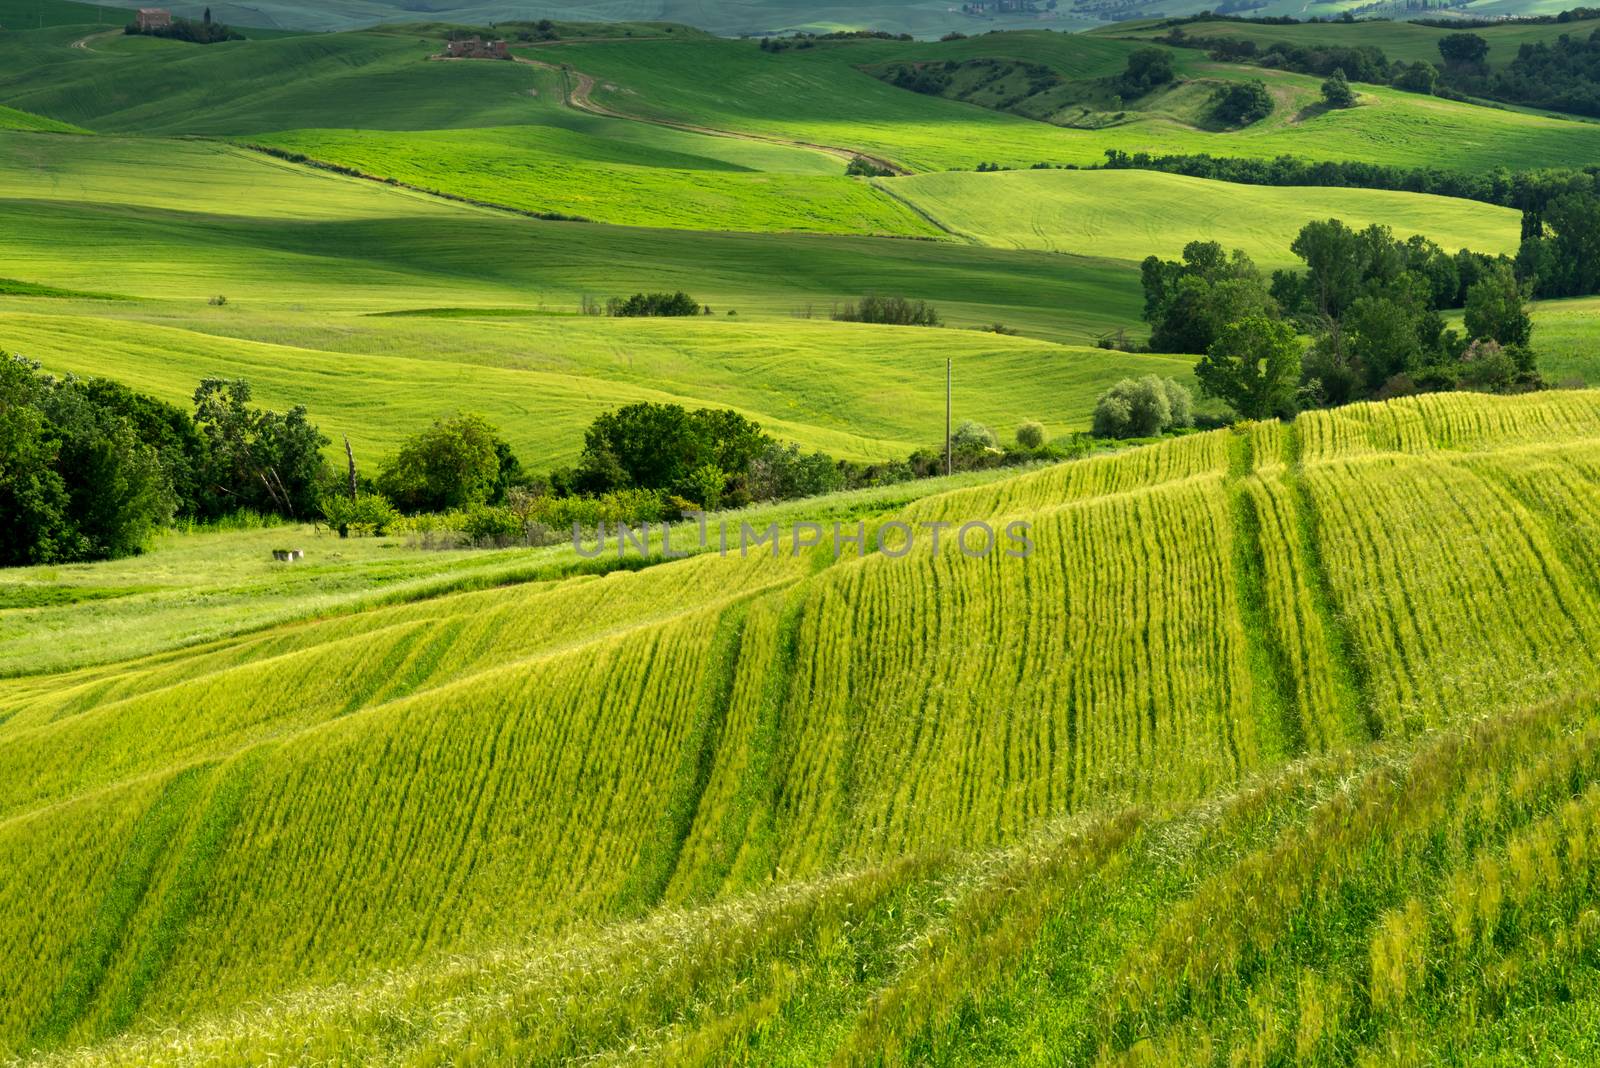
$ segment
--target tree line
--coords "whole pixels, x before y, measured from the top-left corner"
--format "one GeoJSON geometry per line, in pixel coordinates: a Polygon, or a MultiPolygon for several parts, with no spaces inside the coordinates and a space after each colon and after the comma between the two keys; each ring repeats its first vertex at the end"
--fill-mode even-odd
{"type": "MultiPolygon", "coordinates": [[[[888,484],[945,473],[946,453],[943,442],[877,464],[847,461],[776,438],[738,412],[653,403],[630,404],[601,414],[586,429],[579,461],[541,475],[527,471],[495,425],[473,412],[442,416],[410,437],[371,471],[359,469],[347,441],[345,462],[331,465],[324,451],[331,443],[300,405],[281,412],[256,406],[246,380],[205,379],[196,387],[189,411],[105,379],[50,375],[22,356],[0,355],[0,515],[0,567],[118,558],[142,552],[156,532],[179,520],[205,523],[244,513],[303,522],[323,522],[343,534],[383,534],[409,516],[454,515],[475,540],[502,543],[511,529],[525,541],[537,527],[558,531],[597,523],[673,520],[688,511],[708,511],[888,484]]],[[[1041,425],[1026,422],[1009,444],[978,422],[964,422],[953,435],[950,459],[958,472],[1076,456],[1089,446],[1080,436],[1052,444],[1041,425]]]]}
{"type": "Polygon", "coordinates": [[[1146,169],[1245,184],[1378,188],[1461,196],[1522,210],[1521,243],[1511,266],[1532,297],[1542,299],[1600,294],[1600,167],[1516,172],[1501,170],[1473,176],[1354,163],[1309,163],[1286,157],[1266,161],[1201,156],[1154,156],[1108,151],[1104,169],[1146,169]]]}
{"type": "MultiPolygon", "coordinates": [[[[552,470],[546,477],[526,476],[513,480],[500,495],[488,491],[497,474],[486,450],[478,453],[478,477],[464,480],[477,488],[475,499],[455,502],[456,527],[475,543],[538,544],[566,537],[574,525],[591,529],[599,522],[629,523],[677,520],[689,512],[707,512],[904,482],[944,474],[947,456],[943,443],[915,450],[906,459],[869,463],[844,460],[773,437],[753,421],[730,409],[688,409],[672,403],[638,402],[598,415],[585,432],[583,449],[577,464],[552,470]]],[[[1092,446],[1081,434],[1053,444],[1041,423],[1021,423],[1012,442],[1002,442],[992,428],[966,420],[952,431],[948,460],[957,472],[1080,456],[1092,446]]],[[[442,421],[406,448],[438,453],[471,415],[442,421]]],[[[380,495],[371,508],[391,518],[382,477],[373,487],[380,495]]],[[[368,520],[360,531],[382,533],[382,526],[368,520]]],[[[452,465],[440,465],[454,480],[464,478],[452,465]]]]}

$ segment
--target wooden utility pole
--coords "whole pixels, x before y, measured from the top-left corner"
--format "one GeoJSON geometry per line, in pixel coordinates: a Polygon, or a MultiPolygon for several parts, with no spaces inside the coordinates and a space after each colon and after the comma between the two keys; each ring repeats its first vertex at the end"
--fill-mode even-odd
{"type": "Polygon", "coordinates": [[[344,435],[344,442],[348,465],[348,482],[349,494],[352,501],[357,499],[357,471],[352,448],[348,435],[344,435]]]}
{"type": "Polygon", "coordinates": [[[953,473],[953,456],[951,430],[951,401],[952,359],[947,357],[946,406],[946,471],[947,477],[953,473]]]}

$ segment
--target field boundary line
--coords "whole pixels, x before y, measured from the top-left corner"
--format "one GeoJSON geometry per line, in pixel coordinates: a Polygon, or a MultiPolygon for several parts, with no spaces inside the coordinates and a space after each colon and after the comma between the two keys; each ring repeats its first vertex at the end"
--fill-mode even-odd
{"type": "Polygon", "coordinates": [[[943,232],[964,242],[981,247],[991,247],[975,236],[958,230],[943,221],[924,208],[892,189],[881,179],[872,179],[869,185],[908,209],[943,232]]]}
{"type": "Polygon", "coordinates": [[[227,144],[292,165],[305,167],[408,191],[451,202],[543,221],[559,222],[596,223],[593,219],[557,212],[544,212],[463,196],[412,184],[395,178],[371,174],[343,165],[274,147],[253,142],[228,140],[227,144]]]}

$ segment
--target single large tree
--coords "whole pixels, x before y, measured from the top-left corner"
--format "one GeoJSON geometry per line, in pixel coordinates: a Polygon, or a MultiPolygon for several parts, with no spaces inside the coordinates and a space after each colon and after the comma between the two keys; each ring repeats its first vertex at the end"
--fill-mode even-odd
{"type": "Polygon", "coordinates": [[[1223,400],[1242,416],[1251,419],[1264,419],[1292,411],[1300,373],[1301,345],[1293,328],[1286,323],[1261,316],[1253,316],[1226,326],[1208,352],[1197,364],[1195,374],[1205,395],[1223,400]]]}
{"type": "Polygon", "coordinates": [[[1324,101],[1330,108],[1343,109],[1355,106],[1357,99],[1349,84],[1343,69],[1338,67],[1322,86],[1322,93],[1324,101]]]}
{"type": "Polygon", "coordinates": [[[1488,73],[1487,57],[1490,43],[1481,36],[1471,33],[1452,33],[1439,40],[1438,47],[1447,71],[1455,74],[1480,75],[1488,73]]]}
{"type": "Polygon", "coordinates": [[[468,413],[437,420],[432,425],[404,443],[395,458],[379,473],[378,488],[401,508],[410,511],[441,511],[484,503],[493,497],[504,462],[496,429],[481,416],[468,413]]]}

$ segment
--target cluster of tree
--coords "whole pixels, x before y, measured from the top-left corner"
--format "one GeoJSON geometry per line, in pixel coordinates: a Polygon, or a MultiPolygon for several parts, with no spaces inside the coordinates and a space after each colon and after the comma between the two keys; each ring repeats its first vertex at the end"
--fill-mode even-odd
{"type": "Polygon", "coordinates": [[[1574,191],[1600,191],[1600,167],[1513,172],[1503,166],[1472,173],[1386,165],[1352,161],[1308,161],[1285,155],[1266,160],[1202,155],[1152,155],[1144,152],[1130,153],[1109,149],[1101,169],[1144,169],[1251,185],[1348,187],[1405,191],[1463,198],[1527,211],[1534,210],[1555,196],[1574,191]]]}
{"type": "Polygon", "coordinates": [[[1273,102],[1264,82],[1254,79],[1246,81],[1230,83],[1220,86],[1213,91],[1208,105],[1212,119],[1226,126],[1239,127],[1250,125],[1269,116],[1273,110],[1273,102]]]}
{"type": "MultiPolygon", "coordinates": [[[[1179,27],[1189,24],[1204,22],[1227,22],[1256,25],[1300,25],[1303,21],[1291,16],[1241,16],[1218,10],[1201,12],[1193,15],[1169,17],[1153,24],[1154,29],[1179,27]]],[[[1327,19],[1315,18],[1304,21],[1313,23],[1332,21],[1327,19]]],[[[1350,21],[1342,18],[1337,21],[1350,21]]]]}
{"type": "MultiPolygon", "coordinates": [[[[929,95],[949,95],[997,110],[1012,110],[1034,97],[1066,84],[1060,73],[1045,64],[1012,59],[983,57],[958,61],[899,63],[875,69],[876,75],[898,87],[929,95]]],[[[1118,80],[1113,78],[1107,83],[1114,88],[1118,80]]]]}
{"type": "MultiPolygon", "coordinates": [[[[498,25],[498,30],[501,35],[507,35],[520,42],[539,42],[560,40],[560,31],[554,22],[546,18],[530,24],[524,23],[503,23],[498,25]]],[[[481,34],[487,38],[493,34],[481,34]]]]}
{"type": "Polygon", "coordinates": [[[1157,88],[1170,84],[1176,80],[1176,72],[1170,52],[1156,48],[1139,48],[1128,55],[1125,71],[1113,79],[1113,88],[1122,98],[1131,99],[1143,96],[1157,88]]]}
{"type": "Polygon", "coordinates": [[[1372,226],[1358,232],[1335,220],[1307,223],[1290,248],[1307,264],[1305,273],[1281,271],[1274,275],[1272,291],[1286,313],[1315,338],[1304,362],[1304,386],[1312,403],[1336,404],[1398,391],[1451,389],[1459,385],[1483,389],[1508,389],[1538,385],[1533,355],[1527,348],[1532,324],[1524,306],[1525,292],[1509,261],[1463,251],[1452,257],[1419,236],[1399,242],[1386,227],[1372,226]],[[1461,366],[1471,340],[1491,341],[1510,350],[1514,364],[1499,380],[1483,380],[1481,366],[1461,366]],[[1465,308],[1465,337],[1446,327],[1440,309],[1465,308]]]}
{"type": "Polygon", "coordinates": [[[893,170],[874,161],[867,157],[856,155],[846,165],[846,176],[879,177],[891,177],[895,174],[893,170]]]}
{"type": "Polygon", "coordinates": [[[936,308],[923,301],[913,301],[903,297],[883,297],[869,294],[856,302],[847,303],[835,309],[831,318],[838,321],[883,324],[937,327],[942,323],[936,308]]]}
{"type": "Polygon", "coordinates": [[[227,26],[212,20],[210,9],[206,8],[200,21],[175,16],[168,25],[143,27],[136,21],[127,25],[124,31],[126,35],[145,35],[200,44],[207,44],[228,41],[245,40],[244,35],[227,26]]]}
{"type": "Polygon", "coordinates": [[[0,566],[113,558],[139,552],[154,531],[179,516],[207,521],[242,509],[294,517],[314,514],[318,483],[325,471],[320,449],[327,443],[300,407],[282,414],[251,407],[248,383],[205,380],[196,391],[194,414],[102,379],[58,378],[41,372],[38,364],[16,356],[0,355],[0,516],[0,566]]]}
{"type": "MultiPolygon", "coordinates": [[[[1391,189],[1464,197],[1522,210],[1522,244],[1516,259],[1516,272],[1538,299],[1600,293],[1600,167],[1514,172],[1501,169],[1470,176],[1356,163],[1312,163],[1281,157],[1271,160],[1221,159],[1204,155],[1153,157],[1110,150],[1105,169],[1147,169],[1246,184],[1351,187],[1391,189]]],[[[1454,302],[1440,307],[1460,307],[1466,296],[1464,285],[1454,302]]],[[[1461,262],[1462,277],[1472,277],[1461,262]]]]}
{"type": "Polygon", "coordinates": [[[553,472],[550,485],[560,493],[598,494],[621,489],[660,490],[711,508],[719,507],[727,493],[742,501],[750,498],[742,483],[751,462],[770,442],[757,424],[730,410],[700,409],[692,412],[673,404],[637,403],[599,416],[586,431],[582,456],[576,470],[553,472]]]}
{"type": "Polygon", "coordinates": [[[1193,402],[1190,392],[1175,380],[1150,374],[1137,379],[1123,379],[1100,395],[1093,413],[1092,432],[1096,437],[1122,439],[1155,437],[1169,430],[1193,426],[1193,402]]]}
{"type": "Polygon", "coordinates": [[[607,314],[614,317],[679,317],[709,314],[709,309],[703,307],[682,291],[672,293],[637,293],[625,299],[613,297],[608,300],[606,307],[607,314]]]}
{"type": "Polygon", "coordinates": [[[1540,384],[1529,343],[1532,326],[1525,305],[1528,292],[1509,259],[1462,251],[1452,255],[1420,236],[1399,241],[1387,227],[1374,225],[1358,231],[1334,219],[1307,223],[1290,247],[1305,264],[1304,271],[1276,271],[1269,282],[1241,250],[1228,255],[1216,242],[1191,242],[1178,262],[1149,257],[1141,267],[1153,349],[1204,353],[1196,372],[1206,395],[1224,398],[1240,413],[1255,419],[1288,412],[1298,403],[1329,405],[1405,392],[1466,388],[1496,390],[1535,388],[1540,384]],[[1446,326],[1441,310],[1465,307],[1465,335],[1446,326]],[[1301,354],[1299,335],[1312,335],[1311,347],[1301,354]]]}
{"type": "Polygon", "coordinates": [[[431,426],[405,442],[394,457],[382,466],[374,487],[388,500],[406,512],[438,512],[503,501],[508,488],[526,482],[522,468],[508,443],[501,439],[496,428],[479,415],[466,414],[437,419],[431,426]]]}
{"type": "Polygon", "coordinates": [[[1475,29],[1513,25],[1551,25],[1600,18],[1600,8],[1575,7],[1552,15],[1521,15],[1513,17],[1495,19],[1473,18],[1423,19],[1412,20],[1413,24],[1445,29],[1475,29]]]}
{"type": "Polygon", "coordinates": [[[813,48],[816,41],[826,41],[866,39],[891,40],[906,42],[914,40],[910,34],[871,30],[847,30],[829,32],[821,34],[798,32],[787,38],[777,37],[761,37],[759,46],[762,50],[777,53],[793,48],[813,48]]]}
{"type": "Polygon", "coordinates": [[[1237,249],[1230,255],[1217,242],[1190,242],[1177,262],[1149,255],[1140,266],[1145,300],[1143,316],[1152,329],[1150,349],[1157,352],[1204,353],[1228,323],[1256,314],[1268,314],[1276,310],[1267,282],[1249,256],[1237,249]]]}
{"type": "Polygon", "coordinates": [[[780,38],[764,37],[760,39],[759,47],[762,51],[778,53],[794,48],[805,49],[814,47],[814,40],[808,36],[798,35],[792,38],[780,38]]]}
{"type": "Polygon", "coordinates": [[[941,96],[952,86],[954,73],[961,65],[953,60],[942,64],[928,63],[917,63],[901,64],[887,70],[884,77],[895,86],[926,95],[941,96]]]}
{"type": "Polygon", "coordinates": [[[1517,260],[1519,276],[1531,281],[1534,295],[1542,298],[1587,295],[1600,292],[1600,193],[1573,181],[1564,192],[1559,184],[1549,187],[1553,195],[1535,206],[1525,209],[1523,217],[1523,237],[1517,260]]]}

